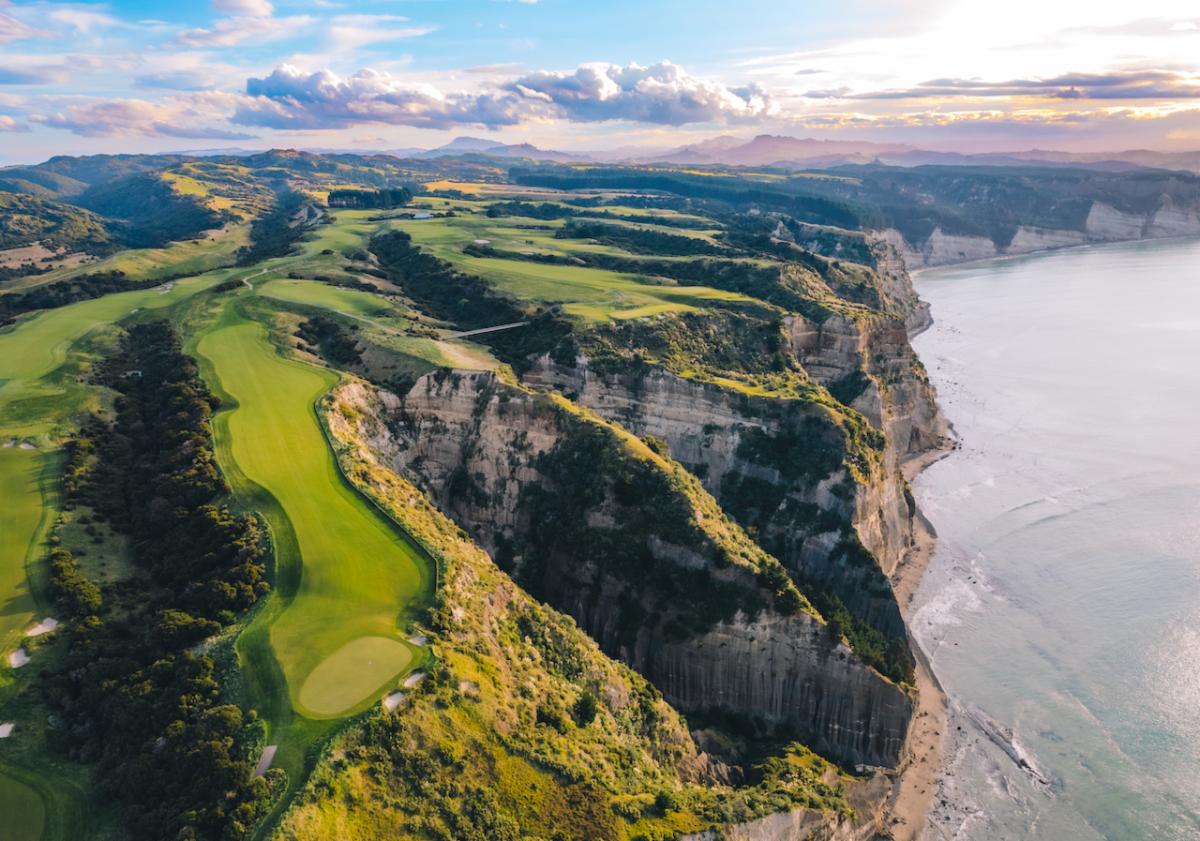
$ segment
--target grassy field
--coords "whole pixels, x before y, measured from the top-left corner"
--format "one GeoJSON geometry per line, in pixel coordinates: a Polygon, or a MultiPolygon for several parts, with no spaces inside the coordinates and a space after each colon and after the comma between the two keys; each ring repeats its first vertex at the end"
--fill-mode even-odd
{"type": "Polygon", "coordinates": [[[297,590],[270,626],[269,641],[284,677],[292,707],[309,718],[339,717],[365,705],[419,653],[402,640],[404,611],[427,590],[430,580],[426,562],[417,549],[343,481],[314,411],[314,401],[338,380],[333,372],[281,357],[268,340],[264,326],[233,316],[200,339],[196,350],[207,359],[222,388],[237,404],[228,412],[229,453],[245,478],[267,490],[278,502],[293,529],[303,561],[297,590]]]}
{"type": "Polygon", "coordinates": [[[235,259],[237,250],[249,243],[249,223],[229,226],[202,239],[174,242],[160,248],[128,249],[101,260],[58,270],[43,275],[20,278],[4,285],[0,292],[16,291],[82,275],[112,271],[122,271],[133,280],[144,280],[186,274],[200,274],[231,265],[235,259]]]}

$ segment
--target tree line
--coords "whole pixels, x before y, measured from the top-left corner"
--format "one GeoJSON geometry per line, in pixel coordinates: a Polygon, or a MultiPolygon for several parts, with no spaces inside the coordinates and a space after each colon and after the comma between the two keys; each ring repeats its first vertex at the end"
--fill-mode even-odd
{"type": "Polygon", "coordinates": [[[270,588],[266,578],[267,538],[257,519],[234,513],[220,501],[230,491],[218,469],[209,424],[218,401],[200,379],[193,361],[183,353],[177,334],[166,322],[154,322],[132,327],[118,352],[102,366],[104,380],[120,393],[112,423],[94,417],[68,446],[63,488],[68,512],[88,505],[94,517],[129,537],[135,574],[101,586],[88,578],[77,554],[59,544],[50,554],[50,590],[64,623],[63,655],[43,676],[43,689],[53,713],[49,738],[52,749],[94,767],[98,799],[115,807],[131,839],[237,839],[245,837],[265,810],[270,790],[265,780],[252,777],[263,732],[254,712],[243,712],[222,689],[214,660],[195,646],[236,621],[270,588]]]}
{"type": "Polygon", "coordinates": [[[405,186],[400,188],[385,188],[374,190],[350,189],[335,189],[328,192],[327,205],[331,208],[364,209],[390,209],[404,206],[413,198],[414,192],[405,186]]]}

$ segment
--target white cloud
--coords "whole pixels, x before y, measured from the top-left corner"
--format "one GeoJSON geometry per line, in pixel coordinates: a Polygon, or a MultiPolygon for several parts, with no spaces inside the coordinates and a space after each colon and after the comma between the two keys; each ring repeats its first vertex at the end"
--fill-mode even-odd
{"type": "Polygon", "coordinates": [[[247,93],[251,98],[238,109],[232,121],[240,124],[295,129],[336,129],[364,123],[380,123],[431,128],[447,128],[461,124],[496,126],[517,124],[523,116],[520,98],[509,93],[497,96],[460,93],[446,95],[431,85],[410,83],[379,71],[365,69],[345,79],[328,70],[307,73],[291,65],[281,65],[265,78],[247,80],[247,93]]]}
{"type": "Polygon", "coordinates": [[[42,37],[48,34],[32,27],[12,16],[0,11],[0,44],[7,43],[18,40],[42,37]]]}
{"type": "Polygon", "coordinates": [[[15,119],[9,116],[0,114],[0,132],[26,132],[30,131],[28,126],[15,120],[15,119]]]}
{"type": "Polygon", "coordinates": [[[176,96],[170,99],[155,102],[139,99],[121,99],[71,104],[53,113],[39,113],[29,117],[30,122],[68,131],[86,137],[126,136],[132,135],[211,139],[248,139],[254,136],[211,125],[216,122],[222,122],[231,109],[237,95],[209,93],[176,96]]]}
{"type": "Polygon", "coordinates": [[[374,15],[355,14],[335,16],[329,20],[328,35],[330,49],[334,52],[347,53],[364,46],[423,36],[433,31],[434,27],[422,26],[399,26],[409,20],[405,17],[392,15],[374,15]]]}
{"type": "Polygon", "coordinates": [[[96,29],[104,29],[122,25],[121,21],[109,14],[89,9],[76,7],[54,9],[49,12],[47,16],[51,21],[68,26],[77,31],[86,34],[90,33],[96,29]]]}
{"type": "Polygon", "coordinates": [[[215,12],[234,16],[265,17],[272,15],[275,7],[267,0],[213,0],[212,6],[215,12]]]}
{"type": "Polygon", "coordinates": [[[664,61],[647,67],[634,64],[626,66],[601,63],[585,64],[573,71],[539,71],[520,78],[507,87],[552,105],[567,119],[585,122],[620,120],[670,125],[681,125],[691,123],[754,120],[774,114],[777,109],[765,90],[756,85],[733,87],[714,81],[693,76],[677,65],[664,61]]]}
{"type": "Polygon", "coordinates": [[[676,126],[689,123],[752,121],[776,112],[768,95],[758,86],[736,88],[693,76],[667,61],[650,67],[589,64],[568,72],[540,71],[476,92],[444,92],[434,85],[417,83],[369,68],[344,78],[327,69],[310,74],[290,65],[280,65],[267,78],[247,80],[247,92],[252,98],[240,107],[234,122],[280,128],[338,129],[367,122],[431,128],[473,125],[495,128],[529,122],[560,120],[591,122],[618,120],[676,126]]]}
{"type": "Polygon", "coordinates": [[[300,15],[282,18],[260,17],[243,17],[220,19],[214,22],[210,28],[197,28],[181,32],[175,40],[178,45],[193,47],[223,47],[234,46],[247,41],[264,42],[279,40],[290,37],[315,21],[311,16],[300,15]]]}

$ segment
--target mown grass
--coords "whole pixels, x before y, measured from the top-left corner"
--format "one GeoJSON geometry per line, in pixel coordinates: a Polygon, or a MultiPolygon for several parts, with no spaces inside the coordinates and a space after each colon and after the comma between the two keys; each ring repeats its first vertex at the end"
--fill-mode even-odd
{"type": "MultiPolygon", "coordinates": [[[[278,501],[294,530],[303,562],[294,597],[270,627],[269,640],[285,677],[292,706],[315,719],[346,714],[373,700],[359,685],[344,682],[319,711],[305,707],[301,690],[310,674],[348,643],[363,637],[401,638],[399,622],[409,606],[429,589],[429,572],[422,554],[343,482],[315,414],[314,402],[338,380],[332,372],[280,356],[270,343],[263,325],[232,314],[201,338],[195,349],[209,361],[223,391],[235,401],[228,409],[229,453],[246,479],[264,488],[278,501]]],[[[361,669],[370,670],[368,651],[342,651],[341,658],[361,657],[361,669]]]]}
{"type": "Polygon", "coordinates": [[[40,841],[45,820],[45,806],[37,791],[13,777],[0,773],[0,815],[4,816],[4,838],[8,841],[40,841]]]}
{"type": "MultiPolygon", "coordinates": [[[[415,243],[463,271],[493,281],[499,291],[520,300],[541,304],[561,304],[566,313],[591,321],[646,317],[666,312],[696,311],[713,302],[752,301],[742,294],[700,286],[678,286],[669,281],[587,267],[472,256],[464,253],[462,247],[482,238],[497,248],[569,255],[574,251],[621,254],[625,252],[594,244],[558,239],[542,231],[521,229],[511,218],[500,220],[463,216],[424,220],[402,220],[395,225],[411,235],[415,243]]],[[[537,223],[553,228],[553,223],[537,223]]]]}
{"type": "Polygon", "coordinates": [[[7,668],[7,656],[21,644],[24,629],[32,622],[37,606],[26,575],[27,557],[43,523],[42,453],[10,447],[0,450],[0,497],[4,502],[0,507],[0,587],[0,670],[7,668]]]}
{"type": "Polygon", "coordinates": [[[382,297],[368,292],[334,286],[323,282],[308,280],[276,279],[256,287],[258,292],[267,297],[289,302],[318,307],[359,316],[379,318],[393,314],[393,306],[382,297]]]}

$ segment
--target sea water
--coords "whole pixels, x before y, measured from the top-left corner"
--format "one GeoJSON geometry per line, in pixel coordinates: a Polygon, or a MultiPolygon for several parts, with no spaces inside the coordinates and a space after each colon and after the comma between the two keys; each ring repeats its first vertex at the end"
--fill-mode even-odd
{"type": "Polygon", "coordinates": [[[917,277],[917,290],[932,306],[935,325],[914,341],[962,447],[928,469],[915,483],[916,497],[940,536],[937,551],[913,602],[912,628],[952,701],[949,756],[926,838],[1148,841],[1200,840],[1200,241],[1175,240],[1084,248],[926,272],[917,277]]]}

